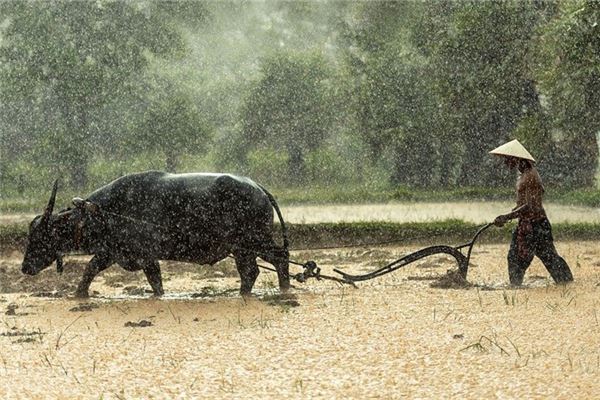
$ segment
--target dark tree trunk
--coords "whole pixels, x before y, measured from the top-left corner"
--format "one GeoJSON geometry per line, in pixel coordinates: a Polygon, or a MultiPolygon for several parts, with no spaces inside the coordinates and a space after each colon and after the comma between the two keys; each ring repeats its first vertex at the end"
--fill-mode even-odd
{"type": "Polygon", "coordinates": [[[447,151],[441,151],[440,169],[440,173],[439,180],[440,186],[445,188],[450,186],[453,181],[453,175],[452,171],[453,171],[455,163],[454,156],[451,152],[447,151]]]}
{"type": "Polygon", "coordinates": [[[288,172],[290,181],[294,183],[300,183],[304,182],[305,178],[305,170],[304,159],[302,150],[298,147],[293,147],[289,149],[288,172]]]}
{"type": "Polygon", "coordinates": [[[75,189],[82,190],[86,188],[88,184],[88,165],[87,160],[82,158],[80,161],[71,163],[69,168],[70,172],[70,178],[72,185],[75,189]]]}
{"type": "Polygon", "coordinates": [[[463,187],[470,186],[477,186],[482,184],[486,173],[483,162],[482,163],[483,155],[479,154],[484,151],[481,139],[478,134],[479,129],[470,126],[469,128],[465,129],[466,133],[464,137],[465,142],[464,143],[465,150],[462,159],[460,171],[457,181],[458,185],[463,187]]]}
{"type": "Polygon", "coordinates": [[[62,161],[66,163],[70,175],[71,185],[76,189],[80,190],[85,189],[88,183],[88,168],[89,160],[88,149],[91,145],[89,141],[87,113],[85,99],[65,99],[65,105],[63,109],[63,115],[65,119],[65,124],[67,128],[67,148],[60,149],[59,156],[62,161]]]}
{"type": "Polygon", "coordinates": [[[574,173],[577,178],[576,181],[579,186],[588,187],[593,187],[595,182],[595,175],[597,170],[599,153],[598,148],[598,144],[596,135],[596,131],[587,126],[587,128],[582,134],[580,138],[579,145],[580,153],[574,152],[571,154],[575,161],[571,164],[576,168],[574,173]]]}

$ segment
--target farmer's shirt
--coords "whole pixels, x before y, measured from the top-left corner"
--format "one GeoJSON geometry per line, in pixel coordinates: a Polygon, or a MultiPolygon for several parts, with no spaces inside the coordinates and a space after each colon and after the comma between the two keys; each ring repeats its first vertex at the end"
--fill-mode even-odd
{"type": "Polygon", "coordinates": [[[530,205],[520,218],[520,220],[530,221],[534,221],[546,218],[546,214],[542,204],[542,199],[544,191],[540,175],[534,167],[531,167],[520,173],[517,183],[517,204],[515,209],[527,204],[530,205]]]}
{"type": "Polygon", "coordinates": [[[530,251],[527,238],[531,236],[534,232],[533,225],[540,222],[547,217],[542,204],[542,200],[544,189],[539,174],[535,168],[532,167],[520,173],[517,183],[517,205],[515,209],[527,204],[529,205],[521,215],[516,230],[516,241],[518,256],[523,259],[527,259],[530,251]]]}

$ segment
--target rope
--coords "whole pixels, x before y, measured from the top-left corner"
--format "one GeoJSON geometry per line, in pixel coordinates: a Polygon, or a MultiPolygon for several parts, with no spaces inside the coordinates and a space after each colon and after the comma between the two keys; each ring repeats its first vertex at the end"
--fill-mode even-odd
{"type": "MultiPolygon", "coordinates": [[[[359,247],[376,246],[399,243],[437,237],[458,232],[460,231],[456,229],[455,230],[443,231],[437,233],[421,234],[416,236],[406,237],[399,239],[394,239],[382,241],[378,241],[363,243],[359,243],[339,245],[333,245],[317,247],[303,247],[290,249],[294,251],[303,251],[324,250],[340,248],[352,248],[359,247]]],[[[156,224],[143,220],[137,219],[119,214],[103,210],[100,210],[100,212],[123,219],[127,220],[131,222],[141,223],[165,230],[174,234],[178,233],[169,228],[162,225],[156,224]]],[[[220,244],[228,244],[224,242],[212,239],[211,241],[220,244]]],[[[238,246],[238,249],[242,250],[253,251],[252,249],[243,248],[238,246]]],[[[290,259],[290,263],[298,265],[303,265],[302,263],[292,262],[290,259]]]]}
{"type": "MultiPolygon", "coordinates": [[[[302,266],[306,269],[302,272],[291,276],[290,277],[301,283],[305,283],[308,278],[315,278],[318,280],[322,280],[322,279],[335,281],[341,284],[348,284],[356,288],[357,288],[356,284],[348,279],[329,276],[320,274],[320,270],[313,261],[309,261],[302,266]]],[[[277,273],[277,269],[263,265],[257,264],[258,267],[263,269],[277,273]]]]}

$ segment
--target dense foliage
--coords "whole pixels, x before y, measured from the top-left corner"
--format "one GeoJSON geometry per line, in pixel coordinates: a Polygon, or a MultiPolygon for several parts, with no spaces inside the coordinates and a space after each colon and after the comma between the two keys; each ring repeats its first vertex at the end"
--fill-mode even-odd
{"type": "Polygon", "coordinates": [[[378,189],[399,185],[404,188],[494,187],[513,179],[487,151],[514,137],[522,141],[538,160],[546,183],[565,188],[594,187],[597,168],[600,95],[600,2],[583,0],[551,1],[300,2],[188,1],[54,1],[0,2],[0,197],[13,197],[29,193],[31,188],[47,189],[52,177],[59,176],[73,189],[86,189],[125,173],[151,168],[174,171],[217,170],[248,174],[266,183],[290,186],[339,183],[378,189]]]}

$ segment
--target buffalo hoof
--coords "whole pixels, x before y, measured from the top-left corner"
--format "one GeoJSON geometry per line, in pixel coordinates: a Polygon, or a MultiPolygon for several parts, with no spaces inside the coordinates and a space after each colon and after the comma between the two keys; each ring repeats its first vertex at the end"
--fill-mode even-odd
{"type": "Polygon", "coordinates": [[[74,295],[75,298],[80,299],[85,299],[89,298],[89,294],[88,291],[76,291],[74,295]]]}
{"type": "Polygon", "coordinates": [[[288,290],[286,291],[281,291],[281,292],[277,297],[278,299],[283,300],[295,300],[297,299],[297,295],[288,290]]]}
{"type": "Polygon", "coordinates": [[[281,293],[285,293],[289,292],[293,289],[295,289],[295,287],[293,285],[289,284],[285,285],[281,285],[280,287],[280,291],[281,293]]]}

